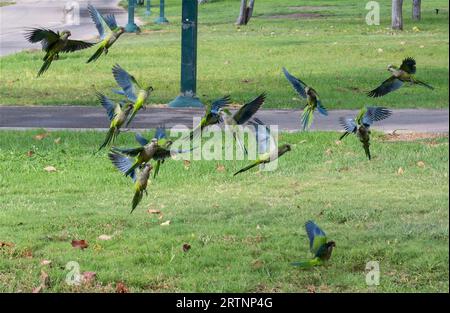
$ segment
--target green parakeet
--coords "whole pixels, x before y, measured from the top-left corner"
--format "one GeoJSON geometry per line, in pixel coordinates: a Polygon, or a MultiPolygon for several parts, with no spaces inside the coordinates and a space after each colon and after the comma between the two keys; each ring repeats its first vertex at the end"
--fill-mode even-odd
{"type": "Polygon", "coordinates": [[[238,143],[246,155],[247,151],[243,142],[241,142],[241,136],[240,129],[237,125],[242,125],[249,121],[253,116],[257,112],[264,102],[266,97],[265,93],[263,93],[257,97],[253,100],[243,105],[237,112],[233,114],[227,109],[223,109],[222,112],[225,114],[223,119],[226,126],[227,125],[232,132],[234,138],[238,143]]]}
{"type": "Polygon", "coordinates": [[[127,127],[134,118],[138,111],[143,108],[149,96],[153,89],[150,85],[143,86],[139,84],[135,78],[123,69],[120,65],[116,64],[112,70],[113,75],[117,83],[123,90],[115,90],[113,91],[119,94],[124,95],[128,98],[128,100],[134,103],[133,110],[129,119],[126,125],[127,127]]]}
{"type": "Polygon", "coordinates": [[[65,53],[72,52],[88,48],[94,45],[96,43],[92,43],[78,40],[67,39],[71,36],[71,32],[67,30],[59,31],[55,32],[49,29],[37,28],[33,29],[27,30],[25,37],[29,42],[34,43],[41,42],[42,46],[42,50],[46,52],[46,53],[43,59],[44,62],[39,71],[37,77],[43,74],[50,66],[53,60],[58,59],[60,52],[65,53]]]}
{"type": "Polygon", "coordinates": [[[364,107],[359,112],[355,119],[351,118],[344,118],[342,117],[339,119],[341,124],[345,130],[345,132],[339,139],[341,140],[351,133],[355,133],[359,139],[362,144],[366,154],[369,160],[371,160],[370,145],[370,127],[374,121],[379,121],[388,118],[393,112],[383,107],[364,107]]]}
{"type": "Polygon", "coordinates": [[[413,58],[409,57],[404,59],[400,67],[392,65],[388,65],[388,70],[393,75],[386,80],[379,86],[373,90],[368,93],[368,97],[381,97],[402,87],[404,83],[409,83],[412,85],[420,85],[432,90],[435,88],[426,83],[418,80],[413,76],[416,72],[416,62],[413,58]]]}
{"type": "Polygon", "coordinates": [[[100,150],[108,145],[113,144],[120,131],[121,126],[124,124],[128,116],[132,109],[132,104],[128,103],[124,105],[122,103],[118,104],[114,104],[110,99],[101,93],[97,91],[97,96],[100,102],[107,112],[108,117],[110,121],[110,127],[105,139],[99,149],[100,150]]]}
{"type": "Polygon", "coordinates": [[[114,14],[110,14],[104,17],[100,14],[96,8],[90,4],[88,4],[88,11],[98,31],[101,40],[98,48],[94,54],[88,59],[87,63],[97,60],[103,53],[106,55],[109,49],[125,31],[125,27],[118,27],[114,14]]]}
{"type": "Polygon", "coordinates": [[[325,232],[311,220],[310,220],[305,223],[305,228],[309,239],[310,245],[310,250],[314,257],[313,259],[307,261],[303,261],[291,263],[293,266],[297,266],[303,268],[309,268],[313,266],[322,265],[326,261],[330,259],[333,249],[336,245],[334,241],[327,241],[327,238],[325,232]]]}
{"type": "Polygon", "coordinates": [[[137,178],[134,185],[135,193],[132,202],[132,208],[130,213],[132,213],[135,209],[142,199],[144,192],[147,193],[146,189],[147,189],[148,182],[150,175],[150,171],[152,170],[152,166],[150,163],[146,163],[141,169],[137,178]]]}
{"type": "Polygon", "coordinates": [[[283,67],[283,73],[294,89],[301,98],[306,99],[306,104],[303,110],[301,118],[301,122],[303,130],[310,128],[313,121],[314,115],[315,110],[317,109],[321,115],[327,116],[329,114],[324,106],[323,106],[318,94],[314,89],[308,86],[300,79],[295,77],[288,72],[286,68],[283,67]]]}

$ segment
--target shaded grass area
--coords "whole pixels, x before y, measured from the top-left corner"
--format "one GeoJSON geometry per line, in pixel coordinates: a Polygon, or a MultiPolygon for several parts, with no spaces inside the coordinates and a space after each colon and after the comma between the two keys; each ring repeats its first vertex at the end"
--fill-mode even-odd
{"type": "MultiPolygon", "coordinates": [[[[233,178],[232,173],[244,165],[247,161],[193,161],[188,165],[184,161],[169,160],[164,164],[157,179],[151,182],[148,194],[133,214],[129,214],[132,191],[131,182],[116,171],[103,152],[94,154],[105,133],[91,132],[53,132],[40,141],[33,137],[44,131],[2,131],[0,142],[0,241],[15,243],[14,247],[0,247],[0,291],[30,291],[38,285],[41,268],[50,275],[50,284],[46,291],[114,291],[117,282],[122,281],[131,291],[142,292],[180,291],[225,292],[309,292],[375,291],[380,292],[433,291],[448,292],[449,225],[448,220],[448,138],[410,138],[406,141],[392,140],[375,133],[372,145],[373,161],[367,161],[357,139],[351,136],[340,144],[336,144],[337,133],[313,133],[281,134],[280,141],[293,144],[293,150],[281,158],[277,171],[259,173],[255,170],[233,178]],[[309,257],[307,237],[302,226],[307,219],[314,219],[337,244],[331,260],[326,266],[305,271],[290,267],[290,262],[309,257]],[[64,268],[69,261],[79,262],[81,272],[92,271],[98,273],[94,284],[71,287],[64,282],[69,271],[64,268]],[[365,266],[368,261],[379,261],[381,270],[380,286],[368,287],[365,282],[365,266]],[[90,246],[82,251],[71,247],[71,239],[86,239],[90,246]],[[163,217],[147,213],[147,209],[161,210],[163,217]],[[58,172],[47,173],[43,167],[54,166],[58,172]],[[103,241],[97,238],[104,234],[112,236],[111,240],[103,241]],[[52,261],[52,267],[40,265],[43,259],[52,261]],[[192,248],[184,253],[182,247],[187,242],[192,248]],[[170,219],[170,226],[159,226],[170,219]],[[404,174],[397,174],[401,166],[404,174]]],[[[135,145],[132,134],[126,132],[119,138],[118,145],[135,145]]]]}
{"type": "MultiPolygon", "coordinates": [[[[426,1],[422,4],[423,20],[415,23],[410,19],[411,3],[404,2],[405,31],[399,33],[389,29],[391,0],[379,1],[381,10],[381,26],[368,26],[365,22],[365,1],[295,1],[281,0],[261,1],[256,4],[254,15],[248,26],[236,27],[234,23],[238,12],[239,0],[212,1],[199,7],[198,64],[198,94],[204,102],[230,93],[234,101],[241,104],[251,99],[264,90],[268,91],[267,108],[296,108],[302,105],[282,74],[281,67],[285,66],[319,92],[326,107],[331,109],[358,108],[365,104],[382,105],[394,108],[448,108],[448,3],[443,0],[426,1]],[[415,56],[418,65],[417,77],[436,87],[433,92],[419,87],[407,87],[380,99],[369,99],[364,95],[390,75],[386,70],[388,64],[398,64],[407,56],[415,56]],[[292,14],[313,15],[306,18],[292,18],[292,14]],[[440,13],[436,16],[434,8],[441,8],[440,13]]],[[[62,56],[43,77],[36,80],[35,76],[41,64],[42,53],[37,51],[21,53],[1,58],[0,104],[60,104],[97,105],[93,87],[111,94],[109,89],[116,86],[111,73],[112,66],[117,62],[141,80],[150,81],[155,89],[149,102],[157,104],[167,103],[179,93],[180,57],[181,1],[166,1],[166,14],[171,24],[157,25],[152,23],[159,13],[156,4],[151,17],[144,16],[145,8],[138,7],[137,15],[148,25],[143,26],[141,35],[125,34],[110,51],[109,55],[92,64],[84,64],[95,48],[70,55],[62,56]]]]}

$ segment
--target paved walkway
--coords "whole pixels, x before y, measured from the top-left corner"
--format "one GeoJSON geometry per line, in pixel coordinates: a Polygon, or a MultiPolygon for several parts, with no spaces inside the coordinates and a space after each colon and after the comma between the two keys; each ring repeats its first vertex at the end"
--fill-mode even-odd
{"type": "Polygon", "coordinates": [[[91,19],[87,10],[88,1],[92,4],[103,14],[114,13],[119,25],[125,25],[127,21],[127,15],[125,10],[118,6],[119,0],[78,0],[80,16],[79,25],[65,25],[63,10],[64,7],[69,0],[14,0],[16,4],[0,7],[0,56],[3,56],[31,48],[40,49],[40,44],[32,44],[26,41],[23,34],[24,30],[31,27],[43,27],[55,30],[69,29],[72,33],[72,38],[77,39],[90,40],[99,36],[94,24],[91,19]]]}
{"type": "MultiPolygon", "coordinates": [[[[64,106],[0,106],[0,129],[22,129],[35,128],[58,129],[105,129],[110,125],[103,107],[64,106]]],[[[403,109],[393,111],[393,115],[389,119],[374,124],[374,129],[386,132],[397,130],[404,132],[424,132],[449,133],[449,110],[403,109]]],[[[163,124],[167,127],[180,126],[192,127],[194,117],[200,117],[203,113],[203,109],[177,109],[148,107],[147,109],[139,112],[130,128],[141,129],[153,128],[163,124]]],[[[268,125],[279,125],[280,130],[299,131],[299,120],[300,110],[261,110],[255,115],[268,125]]],[[[331,110],[328,117],[316,116],[312,129],[329,131],[342,129],[338,120],[341,116],[353,116],[357,115],[357,110],[331,110]]]]}

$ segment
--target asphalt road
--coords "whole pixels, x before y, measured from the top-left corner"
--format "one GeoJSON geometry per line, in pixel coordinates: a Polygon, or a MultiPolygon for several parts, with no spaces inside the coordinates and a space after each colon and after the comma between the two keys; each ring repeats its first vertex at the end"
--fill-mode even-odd
{"type": "MultiPolygon", "coordinates": [[[[16,4],[5,6],[0,8],[0,56],[6,55],[21,51],[25,49],[40,49],[41,45],[28,43],[24,37],[24,30],[33,27],[43,27],[58,30],[67,29],[71,31],[73,39],[92,40],[99,35],[91,19],[87,10],[87,6],[88,2],[94,5],[102,14],[111,13],[115,14],[119,25],[125,25],[127,21],[127,15],[125,10],[117,6],[119,0],[78,0],[80,17],[79,21],[79,25],[68,25],[64,17],[63,9],[68,1],[42,0],[14,0],[16,4]]],[[[139,25],[139,20],[135,22],[139,25]]]]}
{"type": "MultiPolygon", "coordinates": [[[[0,129],[23,129],[34,128],[57,129],[96,129],[105,130],[110,125],[103,107],[63,106],[0,106],[0,129]]],[[[389,132],[396,130],[400,132],[422,132],[449,133],[449,109],[438,110],[416,109],[393,110],[393,115],[386,120],[377,122],[373,128],[380,131],[389,132]]],[[[185,109],[155,108],[150,107],[138,113],[130,128],[141,129],[155,128],[160,125],[179,128],[193,126],[193,118],[199,118],[203,113],[203,109],[185,109]]],[[[255,115],[269,125],[278,125],[279,130],[298,131],[300,126],[299,117],[301,112],[297,110],[261,110],[255,115]]],[[[351,117],[357,114],[357,110],[331,110],[328,117],[316,116],[312,130],[323,130],[327,131],[342,130],[338,120],[342,115],[351,117]]]]}

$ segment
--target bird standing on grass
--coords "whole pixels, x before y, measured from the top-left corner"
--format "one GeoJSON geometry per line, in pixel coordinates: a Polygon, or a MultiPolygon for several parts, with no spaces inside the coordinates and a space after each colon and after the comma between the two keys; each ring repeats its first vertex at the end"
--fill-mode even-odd
{"type": "Polygon", "coordinates": [[[46,52],[46,53],[43,59],[44,62],[39,71],[37,77],[41,76],[44,72],[48,70],[53,60],[59,59],[59,52],[66,53],[77,51],[88,48],[94,45],[96,43],[92,43],[78,40],[67,39],[71,36],[71,32],[67,30],[59,31],[55,32],[49,29],[38,28],[34,28],[27,31],[25,37],[29,42],[34,43],[41,42],[42,46],[42,50],[46,52]]]}
{"type": "Polygon", "coordinates": [[[103,53],[107,56],[109,49],[118,39],[125,31],[125,27],[118,27],[114,14],[110,14],[104,17],[103,17],[93,5],[88,4],[88,11],[99,33],[100,39],[99,47],[93,55],[88,59],[87,63],[97,60],[103,53]]]}
{"type": "Polygon", "coordinates": [[[108,117],[110,121],[110,127],[105,139],[99,149],[100,150],[108,145],[113,144],[115,140],[120,132],[120,128],[125,122],[127,118],[133,107],[130,103],[123,105],[123,103],[118,104],[114,104],[110,99],[101,93],[97,91],[97,96],[100,102],[107,112],[108,117]]]}
{"type": "Polygon", "coordinates": [[[150,171],[152,170],[152,166],[150,163],[146,163],[140,171],[138,176],[135,182],[134,189],[135,187],[135,193],[132,202],[132,208],[130,213],[132,213],[135,209],[142,199],[144,192],[147,194],[147,190],[146,192],[148,182],[150,175],[150,171]]]}
{"type": "Polygon", "coordinates": [[[225,125],[229,126],[234,138],[238,143],[245,154],[247,154],[247,150],[243,142],[241,142],[241,134],[239,126],[244,124],[250,120],[253,116],[259,109],[265,101],[266,95],[265,93],[262,93],[252,101],[243,105],[234,115],[227,109],[223,109],[224,114],[224,118],[223,118],[225,125]]]}
{"type": "Polygon", "coordinates": [[[313,259],[306,261],[302,261],[291,263],[293,266],[297,266],[303,268],[309,268],[313,266],[322,265],[324,262],[329,260],[331,256],[333,248],[336,246],[334,241],[327,241],[327,238],[325,232],[311,220],[310,220],[305,223],[305,228],[309,239],[310,245],[310,250],[314,257],[313,259]]]}
{"type": "Polygon", "coordinates": [[[119,94],[124,95],[128,98],[128,100],[133,102],[133,110],[129,119],[126,125],[128,128],[128,126],[134,118],[138,111],[143,108],[150,94],[153,90],[152,86],[148,85],[143,86],[137,82],[134,76],[131,75],[123,69],[120,65],[116,64],[112,70],[113,75],[117,83],[122,89],[121,91],[115,90],[113,91],[119,94]]]}
{"type": "Polygon", "coordinates": [[[190,132],[189,137],[191,141],[195,136],[200,135],[202,130],[206,127],[212,125],[219,123],[222,120],[221,115],[223,108],[227,106],[231,101],[230,96],[227,95],[222,98],[216,100],[206,107],[206,111],[200,122],[198,126],[197,126],[190,132]]]}
{"type": "Polygon", "coordinates": [[[310,128],[314,117],[314,113],[316,109],[323,115],[327,117],[328,113],[326,109],[322,104],[318,94],[314,89],[308,86],[304,82],[290,74],[287,69],[283,67],[283,72],[285,76],[297,93],[301,98],[306,99],[306,104],[305,104],[301,118],[301,122],[303,130],[310,128]]]}
{"type": "Polygon", "coordinates": [[[409,57],[404,59],[400,67],[392,65],[388,65],[388,71],[392,73],[392,76],[386,80],[379,86],[373,90],[368,93],[368,97],[381,97],[402,87],[404,83],[409,83],[412,85],[420,85],[432,90],[435,88],[426,83],[415,79],[414,75],[416,72],[416,62],[413,58],[409,57]]]}
{"type": "Polygon", "coordinates": [[[339,120],[341,124],[345,130],[345,133],[338,139],[341,140],[351,133],[355,133],[359,139],[362,144],[366,154],[369,160],[371,160],[370,145],[370,127],[374,121],[379,121],[388,118],[393,112],[383,107],[363,107],[355,118],[345,118],[341,117],[339,120]]]}

